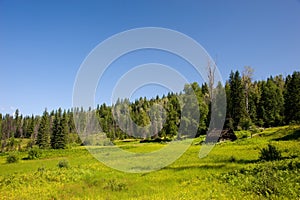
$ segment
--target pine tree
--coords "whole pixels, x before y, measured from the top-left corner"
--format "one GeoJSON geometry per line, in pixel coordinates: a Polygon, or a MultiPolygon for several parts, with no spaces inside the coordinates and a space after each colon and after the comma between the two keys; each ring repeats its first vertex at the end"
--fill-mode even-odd
{"type": "Polygon", "coordinates": [[[47,111],[48,110],[45,110],[42,117],[38,131],[37,140],[36,144],[41,148],[44,149],[46,149],[50,147],[50,128],[49,119],[49,115],[47,111]]]}

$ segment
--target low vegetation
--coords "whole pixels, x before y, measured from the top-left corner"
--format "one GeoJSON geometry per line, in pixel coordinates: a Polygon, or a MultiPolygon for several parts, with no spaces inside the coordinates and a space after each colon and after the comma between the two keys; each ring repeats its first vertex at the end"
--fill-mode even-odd
{"type": "Polygon", "coordinates": [[[281,153],[277,148],[277,147],[271,144],[267,144],[269,145],[265,148],[264,148],[261,150],[259,159],[263,161],[268,161],[281,160],[282,158],[281,153]]]}
{"type": "MultiPolygon", "coordinates": [[[[158,171],[141,174],[133,174],[120,172],[107,167],[92,157],[86,149],[80,146],[60,150],[46,149],[41,151],[40,157],[33,160],[22,159],[28,157],[28,151],[18,152],[19,163],[7,163],[6,159],[11,157],[12,153],[2,153],[0,157],[0,199],[252,199],[300,199],[300,156],[299,141],[297,137],[292,137],[300,130],[300,126],[284,126],[286,127],[270,128],[250,137],[243,137],[233,142],[219,142],[205,158],[199,160],[198,155],[203,137],[196,138],[190,148],[174,163],[158,171]],[[261,159],[263,155],[273,158],[274,152],[280,152],[280,159],[261,159]],[[290,136],[289,140],[282,139],[290,136]]],[[[119,140],[114,143],[127,151],[136,152],[153,151],[163,147],[166,143],[139,143],[139,140],[119,140]]]]}

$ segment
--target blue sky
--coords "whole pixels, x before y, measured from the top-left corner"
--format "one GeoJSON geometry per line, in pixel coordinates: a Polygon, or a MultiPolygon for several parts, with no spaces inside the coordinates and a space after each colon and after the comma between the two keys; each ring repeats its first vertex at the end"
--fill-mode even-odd
{"type": "MultiPolygon", "coordinates": [[[[46,107],[50,110],[60,107],[69,109],[72,105],[72,91],[77,72],[81,64],[90,51],[101,42],[114,34],[134,28],[145,27],[162,27],[179,31],[191,37],[201,44],[216,61],[223,77],[226,81],[231,70],[242,70],[245,65],[255,68],[254,78],[258,80],[265,79],[270,75],[282,74],[287,75],[300,68],[300,0],[230,0],[160,1],[76,1],[66,0],[28,1],[0,0],[0,113],[12,113],[17,108],[24,114],[41,114],[46,107]]],[[[108,73],[104,83],[100,83],[99,87],[110,93],[114,83],[128,68],[147,62],[159,62],[186,67],[186,63],[166,54],[155,51],[143,51],[116,61],[108,73]]],[[[167,91],[162,88],[145,87],[134,95],[152,95],[157,92],[167,91]]],[[[101,103],[110,101],[106,94],[97,94],[96,99],[101,103]]],[[[187,70],[186,73],[190,73],[191,81],[198,81],[198,77],[193,77],[193,72],[187,70]]]]}

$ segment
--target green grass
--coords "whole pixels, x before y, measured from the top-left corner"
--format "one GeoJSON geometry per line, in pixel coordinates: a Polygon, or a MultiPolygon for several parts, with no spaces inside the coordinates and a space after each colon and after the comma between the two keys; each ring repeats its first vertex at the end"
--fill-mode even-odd
{"type": "MultiPolygon", "coordinates": [[[[40,158],[33,160],[21,160],[27,157],[27,152],[17,153],[20,159],[18,163],[6,164],[7,153],[1,153],[0,158],[0,199],[252,199],[300,199],[300,185],[298,164],[300,155],[299,140],[298,134],[300,126],[285,126],[287,127],[271,128],[252,136],[253,138],[244,137],[234,142],[225,142],[217,144],[209,154],[203,159],[198,158],[201,138],[197,138],[186,152],[172,164],[158,171],[134,174],[117,171],[106,166],[98,161],[83,147],[79,147],[63,150],[43,150],[40,158]],[[273,162],[258,162],[260,150],[270,143],[281,149],[284,160],[273,162]],[[59,168],[58,163],[63,160],[68,161],[68,168],[59,168]],[[266,191],[275,187],[274,194],[265,194],[259,190],[266,191]],[[275,178],[267,171],[274,172],[275,178]]],[[[150,152],[163,148],[165,144],[151,143],[141,144],[137,141],[117,141],[116,144],[126,151],[137,152],[150,152]]]]}

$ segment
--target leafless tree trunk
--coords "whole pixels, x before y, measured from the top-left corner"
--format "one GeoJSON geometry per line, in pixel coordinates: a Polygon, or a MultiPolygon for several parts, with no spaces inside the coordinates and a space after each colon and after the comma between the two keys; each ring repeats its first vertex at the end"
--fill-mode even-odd
{"type": "Polygon", "coordinates": [[[245,101],[247,114],[249,114],[249,93],[251,85],[253,74],[254,71],[253,68],[249,67],[250,66],[245,66],[243,73],[242,80],[244,84],[245,97],[245,101]]]}
{"type": "Polygon", "coordinates": [[[208,59],[207,69],[208,71],[208,84],[209,94],[209,98],[210,102],[212,102],[214,98],[214,93],[213,93],[215,81],[215,77],[216,65],[215,63],[211,63],[210,59],[208,59]]]}

